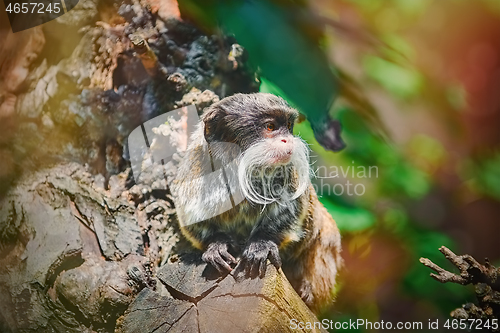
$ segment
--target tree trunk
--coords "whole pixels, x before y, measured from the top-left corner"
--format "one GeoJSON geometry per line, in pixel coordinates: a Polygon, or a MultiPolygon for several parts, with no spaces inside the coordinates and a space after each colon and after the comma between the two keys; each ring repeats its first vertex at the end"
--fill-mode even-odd
{"type": "Polygon", "coordinates": [[[269,266],[266,278],[238,281],[231,275],[221,277],[199,261],[200,253],[192,252],[188,244],[179,237],[172,198],[163,178],[151,171],[135,183],[128,160],[127,136],[145,121],[173,109],[192,104],[199,110],[228,95],[259,90],[255,75],[244,60],[244,55],[237,57],[230,53],[236,41],[226,36],[208,36],[180,20],[175,1],[152,0],[119,5],[106,1],[83,0],[71,11],[46,25],[14,34],[3,29],[0,33],[5,45],[0,52],[0,126],[3,134],[0,141],[0,266],[0,332],[158,332],[291,331],[290,320],[312,322],[317,320],[294,291],[282,273],[269,266]]]}

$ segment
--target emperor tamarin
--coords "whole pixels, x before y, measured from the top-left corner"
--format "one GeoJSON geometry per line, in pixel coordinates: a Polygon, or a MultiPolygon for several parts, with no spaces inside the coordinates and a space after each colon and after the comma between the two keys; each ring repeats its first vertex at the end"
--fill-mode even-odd
{"type": "Polygon", "coordinates": [[[254,94],[238,94],[225,98],[205,109],[201,117],[202,121],[192,135],[186,154],[181,163],[173,189],[180,226],[183,233],[193,246],[203,251],[202,259],[213,266],[222,273],[230,271],[239,260],[239,265],[248,277],[264,276],[268,259],[278,268],[282,268],[289,281],[308,306],[316,311],[330,301],[338,269],[341,264],[340,234],[333,219],[319,201],[310,180],[309,148],[300,138],[293,135],[293,128],[298,112],[287,104],[283,99],[271,94],[258,93],[254,94]]]}

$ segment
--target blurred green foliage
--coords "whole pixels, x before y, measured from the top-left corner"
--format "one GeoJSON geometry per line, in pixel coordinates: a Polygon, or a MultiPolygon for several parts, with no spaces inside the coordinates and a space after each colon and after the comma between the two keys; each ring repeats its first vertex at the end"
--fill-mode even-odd
{"type": "Polygon", "coordinates": [[[471,190],[480,194],[485,195],[500,201],[500,151],[495,151],[497,152],[490,153],[479,159],[471,159],[464,162],[461,168],[460,173],[465,182],[471,190]]]}
{"type": "Polygon", "coordinates": [[[335,201],[328,197],[322,197],[321,201],[325,207],[332,215],[337,222],[337,224],[340,230],[348,232],[352,232],[364,230],[374,226],[375,222],[375,216],[370,211],[357,207],[349,207],[341,205],[335,203],[335,201]]]}
{"type": "Polygon", "coordinates": [[[418,72],[408,69],[375,56],[366,56],[363,62],[363,66],[369,76],[380,84],[395,96],[404,99],[417,96],[420,93],[423,82],[423,78],[418,72]]]}

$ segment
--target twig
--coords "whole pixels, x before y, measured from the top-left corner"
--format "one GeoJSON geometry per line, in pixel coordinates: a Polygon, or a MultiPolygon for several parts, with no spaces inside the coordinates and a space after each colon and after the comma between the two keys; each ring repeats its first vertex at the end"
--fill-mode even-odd
{"type": "Polygon", "coordinates": [[[478,318],[485,319],[494,319],[500,316],[500,279],[500,270],[491,265],[487,258],[484,265],[481,264],[468,254],[458,256],[445,246],[438,249],[445,257],[445,258],[456,266],[460,272],[460,275],[448,271],[442,268],[427,258],[419,258],[422,264],[436,272],[429,275],[441,283],[451,282],[463,285],[475,284],[475,290],[479,305],[468,303],[460,308],[452,311],[451,315],[458,319],[478,318]]]}

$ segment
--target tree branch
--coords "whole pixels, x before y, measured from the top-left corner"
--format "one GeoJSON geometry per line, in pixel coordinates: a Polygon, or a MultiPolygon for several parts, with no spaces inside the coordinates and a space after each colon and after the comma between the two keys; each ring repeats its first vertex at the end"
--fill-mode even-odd
{"type": "Polygon", "coordinates": [[[461,319],[475,318],[480,319],[494,319],[500,317],[500,269],[491,265],[488,259],[485,259],[485,265],[481,264],[471,256],[467,254],[463,255],[457,255],[443,245],[439,250],[445,257],[449,261],[460,270],[460,275],[453,273],[442,268],[427,258],[420,258],[420,263],[436,272],[430,274],[431,277],[442,283],[450,282],[465,285],[473,284],[475,287],[475,292],[478,299],[478,304],[467,303],[461,308],[454,310],[451,314],[454,318],[461,319]]]}

